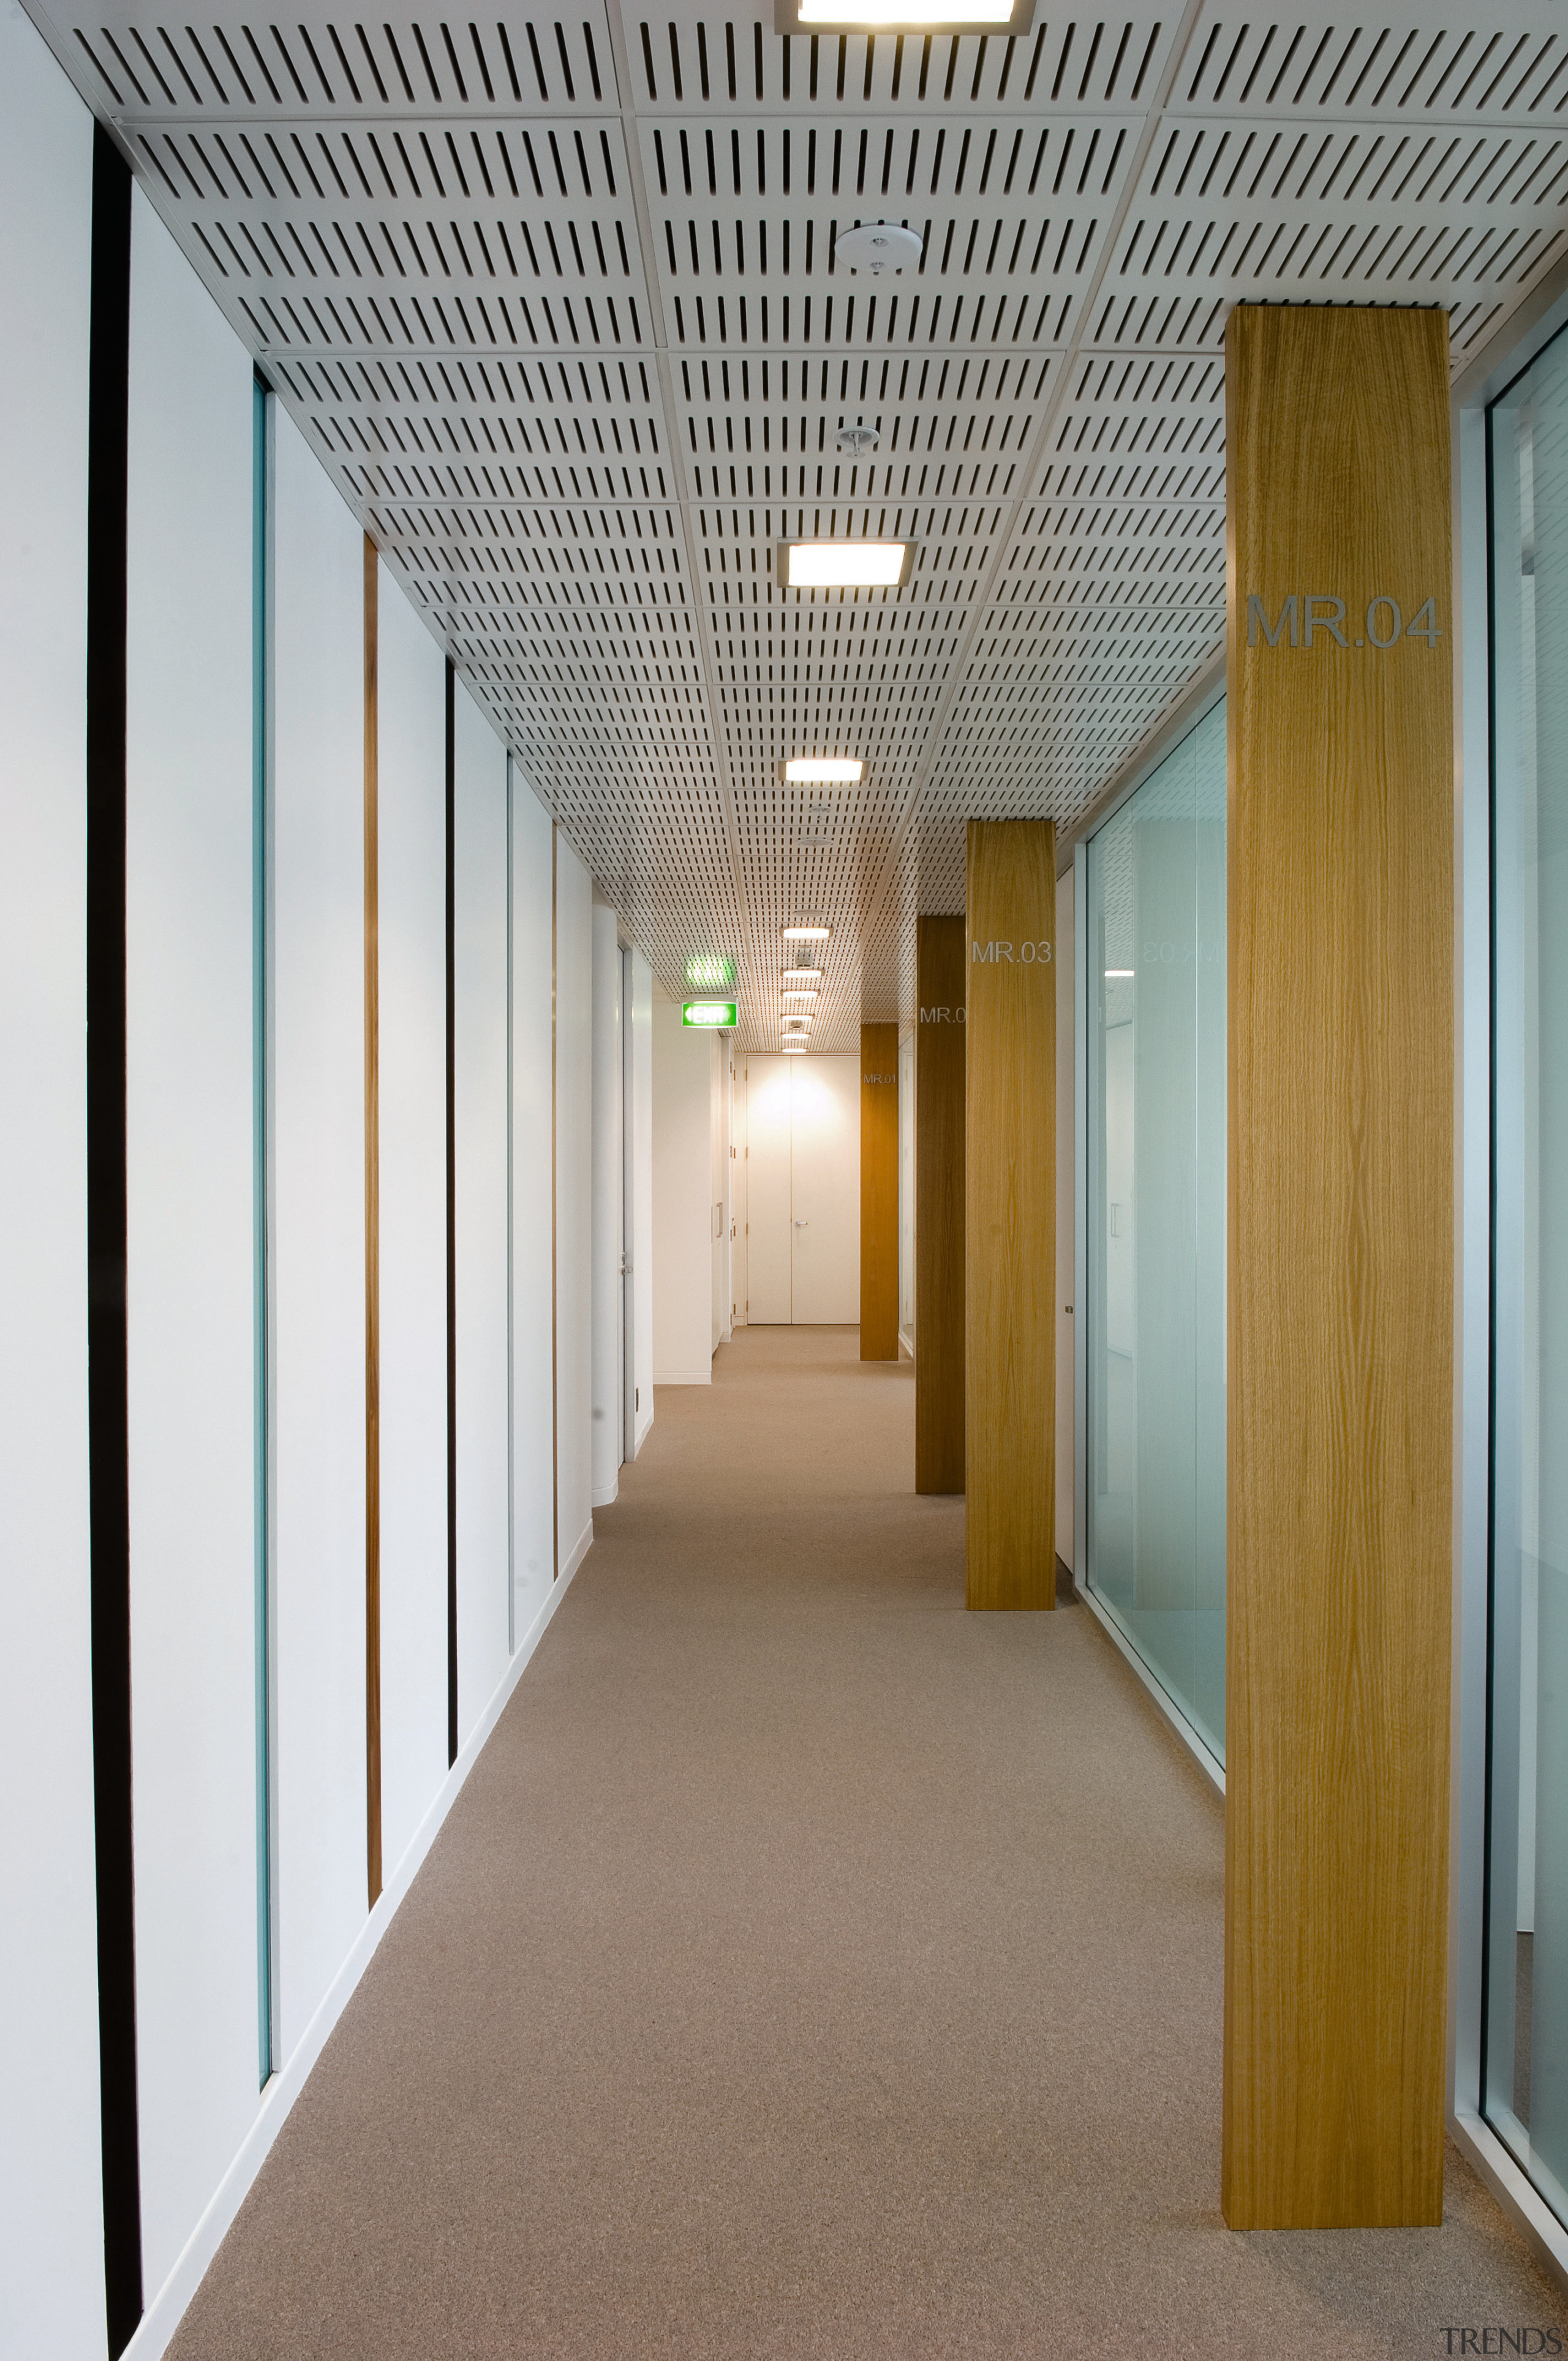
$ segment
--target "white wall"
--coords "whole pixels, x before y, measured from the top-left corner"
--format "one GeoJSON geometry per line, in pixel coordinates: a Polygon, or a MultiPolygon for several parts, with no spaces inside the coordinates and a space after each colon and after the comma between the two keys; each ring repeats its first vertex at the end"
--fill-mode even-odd
{"type": "Polygon", "coordinates": [[[505,1281],[508,1223],[507,1057],[507,784],[505,751],[460,680],[455,698],[455,982],[457,1333],[457,1506],[458,1737],[466,1739],[504,1674],[510,1650],[508,1450],[508,1311],[505,1281]]]}
{"type": "Polygon", "coordinates": [[[621,971],[617,913],[596,896],[592,908],[592,1030],[591,1051],[592,1136],[591,1234],[592,1275],[591,1422],[591,1485],[593,1508],[609,1505],[618,1496],[624,1364],[621,1345],[624,1160],[622,1140],[624,1081],[621,1053],[621,971]]]}
{"type": "Polygon", "coordinates": [[[0,308],[9,362],[0,375],[0,445],[9,456],[0,521],[0,1562],[5,1569],[5,1644],[0,1651],[0,1878],[8,1930],[0,1947],[0,2012],[8,2029],[0,2080],[0,2348],[59,2361],[101,2361],[104,2347],[88,1587],[84,1063],[84,893],[85,561],[92,122],[27,18],[15,7],[0,14],[0,308]]]}
{"type": "Polygon", "coordinates": [[[137,2003],[144,2281],[149,2295],[164,2281],[255,2113],[259,2081],[257,1931],[255,1317],[255,1161],[253,1024],[253,368],[248,357],[137,189],[133,199],[128,434],[126,939],[127,1356],[137,2003]]]}
{"type": "MultiPolygon", "coordinates": [[[[134,197],[127,572],[127,1178],[132,1711],[144,2278],[150,2309],[135,2346],[161,2351],[455,1785],[446,1775],[444,660],[384,569],[380,577],[378,988],[383,1853],[389,1890],[367,1924],[365,1718],[363,536],[288,419],[271,410],[267,908],[276,2066],[258,2091],[255,1601],[251,363],[139,195],[134,197]]],[[[0,2001],[12,2031],[0,2080],[0,2352],[97,2361],[104,2349],[88,1559],[84,755],[91,119],[24,16],[0,16],[0,293],[14,366],[0,379],[0,423],[14,467],[0,510],[0,1564],[11,1578],[0,1654],[0,2001]]],[[[552,1105],[552,829],[464,691],[457,695],[457,1119],[460,1704],[464,1730],[501,1697],[560,1592],[553,1589],[552,1180],[560,1195],[560,1493],[563,1577],[589,1541],[589,920],[586,872],[561,848],[560,1049],[552,1105]]],[[[651,1126],[651,976],[638,962],[632,1098],[651,1126]]],[[[650,1202],[649,1163],[633,1164],[635,1204],[650,1202]]]]}
{"type": "Polygon", "coordinates": [[[271,995],[274,1340],[272,1367],[276,1868],[280,2055],[288,2058],[367,1916],[365,1518],[363,541],[352,517],[287,416],[275,409],[272,759],[271,995]]]}
{"type": "Polygon", "coordinates": [[[588,872],[565,841],[557,836],[556,918],[557,1378],[557,1466],[560,1569],[563,1577],[591,1544],[591,1433],[592,940],[591,882],[588,872]]]}
{"type": "Polygon", "coordinates": [[[711,1036],[682,1028],[680,1003],[655,997],[652,1009],[652,1167],[653,1269],[652,1300],[653,1383],[658,1384],[709,1384],[716,1336],[713,1325],[712,1148],[715,1044],[711,1036]]]}
{"type": "Polygon", "coordinates": [[[634,1431],[632,1456],[639,1451],[654,1417],[654,1281],[656,1257],[653,1231],[653,1180],[652,978],[650,963],[641,952],[633,952],[631,961],[632,994],[632,1192],[634,1431]]]}
{"type": "Polygon", "coordinates": [[[513,765],[511,778],[511,986],[512,1554],[515,1635],[523,1637],[550,1596],[554,1575],[554,1479],[552,1387],[552,823],[513,765]]]}
{"type": "Polygon", "coordinates": [[[379,1305],[380,1653],[382,1861],[389,1872],[403,1855],[447,1769],[447,1585],[444,771],[444,661],[439,650],[383,565],[378,592],[378,1031],[379,1305]]]}

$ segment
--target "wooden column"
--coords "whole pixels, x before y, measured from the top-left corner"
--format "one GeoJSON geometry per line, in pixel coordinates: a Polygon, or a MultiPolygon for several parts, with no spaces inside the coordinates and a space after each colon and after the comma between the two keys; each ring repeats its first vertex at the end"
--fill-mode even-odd
{"type": "Polygon", "coordinates": [[[1050,1609],[1055,1607],[1055,830],[1049,821],[971,822],[968,823],[965,1211],[966,1603],[971,1609],[1050,1609]]]}
{"type": "Polygon", "coordinates": [[[964,1434],[965,1078],[966,933],[962,917],[919,917],[916,943],[916,1492],[962,1493],[965,1483],[964,1434]]]}
{"type": "Polygon", "coordinates": [[[898,1027],[896,1022],[861,1026],[861,1358],[865,1361],[898,1359],[898,1027]]]}
{"type": "Polygon", "coordinates": [[[1229,1272],[1227,1823],[1223,2211],[1232,2228],[1436,2224],[1442,2219],[1452,1585],[1453,911],[1448,324],[1442,311],[1247,307],[1232,313],[1226,338],[1229,579],[1229,1272]]]}

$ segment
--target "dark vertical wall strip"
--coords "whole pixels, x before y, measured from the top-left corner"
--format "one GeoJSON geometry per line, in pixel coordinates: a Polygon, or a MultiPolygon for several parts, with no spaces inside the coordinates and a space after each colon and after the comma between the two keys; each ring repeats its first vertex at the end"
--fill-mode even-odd
{"type": "Polygon", "coordinates": [[[553,1582],[559,1577],[559,1430],[558,1407],[558,1062],[557,1021],[558,898],[558,828],[552,823],[552,987],[551,997],[552,1120],[551,1150],[552,1211],[552,1457],[553,1482],[553,1582]]]}
{"type": "Polygon", "coordinates": [[[252,525],[252,917],[254,1591],[257,1930],[258,2083],[264,2087],[272,2071],[271,1952],[269,1500],[269,1391],[267,944],[268,599],[268,390],[258,376],[253,381],[252,525]]]}
{"type": "Polygon", "coordinates": [[[447,1709],[449,1765],[455,1763],[458,1747],[457,1659],[457,1315],[456,1294],[455,905],[455,673],[450,658],[445,668],[445,1016],[447,1531],[447,1709]]]}
{"type": "Polygon", "coordinates": [[[95,132],[93,197],[88,509],[86,780],[86,1060],[91,1618],[103,2189],[108,2352],[119,2356],[143,2313],[137,2081],[131,1738],[126,1334],[126,793],[127,405],[131,180],[126,165],[102,128],[95,132]]]}
{"type": "Polygon", "coordinates": [[[379,1256],[378,1229],[378,555],[368,533],[363,543],[364,712],[364,1014],[366,1347],[365,1378],[366,1444],[367,1835],[367,1906],[373,1910],[382,1892],[382,1784],[380,1646],[379,1256]]]}

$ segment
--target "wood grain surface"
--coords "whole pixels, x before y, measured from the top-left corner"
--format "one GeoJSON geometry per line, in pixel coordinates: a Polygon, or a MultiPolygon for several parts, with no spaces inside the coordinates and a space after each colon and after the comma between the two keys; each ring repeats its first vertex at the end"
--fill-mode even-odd
{"type": "Polygon", "coordinates": [[[1229,1108],[1227,1826],[1223,2210],[1232,2228],[1437,2224],[1442,2207],[1453,1444],[1453,816],[1448,326],[1442,311],[1242,307],[1227,324],[1229,1108]],[[1408,632],[1430,598],[1436,643],[1408,632]],[[1319,619],[1343,599],[1342,645],[1319,619]]]}
{"type": "Polygon", "coordinates": [[[861,1199],[860,1357],[863,1360],[898,1359],[898,1027],[896,1022],[861,1026],[861,1199]]]}
{"type": "Polygon", "coordinates": [[[367,1888],[372,1908],[382,1889],[379,1531],[378,1069],[378,557],[369,535],[364,540],[364,1000],[366,1367],[366,1708],[367,1888]]]}
{"type": "Polygon", "coordinates": [[[1056,1099],[1055,831],[1049,821],[971,822],[967,830],[967,972],[965,1172],[966,1604],[971,1609],[1055,1609],[1055,1295],[1056,1099]]]}
{"type": "Polygon", "coordinates": [[[960,917],[919,917],[916,932],[916,1492],[948,1495],[964,1491],[965,1024],[967,958],[965,920],[960,917]]]}

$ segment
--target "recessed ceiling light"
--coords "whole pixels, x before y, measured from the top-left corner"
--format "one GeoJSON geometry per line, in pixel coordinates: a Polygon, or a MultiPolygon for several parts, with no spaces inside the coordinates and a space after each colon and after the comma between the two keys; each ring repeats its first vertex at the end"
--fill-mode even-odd
{"type": "Polygon", "coordinates": [[[811,1009],[817,996],[816,991],[785,991],[781,997],[781,1005],[784,1009],[800,1011],[811,1009]]]}
{"type": "Polygon", "coordinates": [[[971,32],[1025,35],[1032,29],[1036,0],[1015,0],[1010,12],[1004,0],[775,0],[774,30],[779,34],[826,28],[847,33],[909,30],[916,33],[971,32]]]}
{"type": "Polygon", "coordinates": [[[781,588],[897,588],[909,579],[916,544],[905,541],[839,538],[783,542],[777,544],[778,582],[781,588]]]}
{"type": "Polygon", "coordinates": [[[808,1045],[803,1039],[785,1039],[782,1046],[784,1054],[805,1055],[808,1045]]]}
{"type": "Polygon", "coordinates": [[[859,781],[863,772],[864,763],[857,758],[842,758],[805,756],[786,759],[779,764],[781,779],[785,784],[833,783],[851,783],[859,781]]]}
{"type": "Polygon", "coordinates": [[[782,972],[785,985],[819,985],[824,972],[820,968],[813,965],[795,966],[786,965],[782,972]]]}
{"type": "Polygon", "coordinates": [[[784,927],[781,931],[783,939],[789,941],[825,941],[828,939],[831,930],[827,926],[803,924],[784,927]]]}

